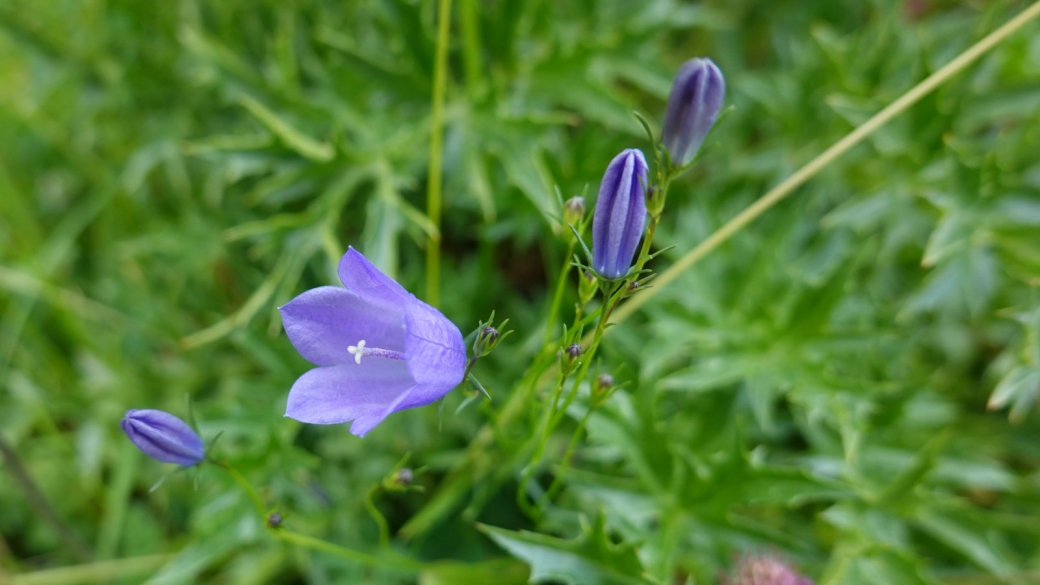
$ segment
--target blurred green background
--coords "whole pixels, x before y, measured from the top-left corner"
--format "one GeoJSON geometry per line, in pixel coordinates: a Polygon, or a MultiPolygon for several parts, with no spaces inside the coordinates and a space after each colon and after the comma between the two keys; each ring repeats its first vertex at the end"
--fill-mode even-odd
{"type": "MultiPolygon", "coordinates": [[[[127,408],[161,408],[185,417],[190,394],[205,439],[223,432],[215,453],[241,470],[296,531],[376,554],[378,530],[364,508],[365,495],[409,452],[423,491],[374,497],[395,532],[436,496],[445,476],[501,402],[455,411],[463,397],[455,391],[443,406],[399,412],[362,440],[340,427],[305,426],[282,417],[288,388],[309,367],[286,340],[275,308],[307,288],[336,282],[335,260],[351,244],[417,294],[423,294],[426,184],[437,10],[433,1],[0,0],[0,432],[40,492],[25,489],[9,456],[0,465],[0,583],[524,583],[529,574],[578,583],[714,583],[742,551],[779,554],[821,584],[1040,583],[1040,428],[1034,406],[1040,387],[1040,30],[1035,22],[884,128],[657,295],[636,317],[611,331],[598,366],[626,385],[591,421],[560,501],[537,523],[516,510],[516,475],[465,486],[457,505],[412,539],[394,538],[393,549],[428,564],[419,572],[365,566],[271,538],[239,488],[216,468],[175,476],[149,494],[167,469],[134,450],[117,425],[127,408]],[[477,522],[504,529],[538,531],[542,537],[502,531],[492,542],[477,522]],[[71,573],[39,572],[90,561],[71,573]]],[[[493,310],[518,332],[475,370],[492,394],[506,396],[541,343],[547,304],[566,249],[555,226],[556,194],[594,193],[606,163],[624,147],[650,148],[631,111],[659,122],[673,74],[685,58],[709,55],[727,75],[731,112],[714,136],[720,145],[674,187],[656,244],[677,246],[652,264],[659,271],[828,145],[1026,6],[1027,2],[910,0],[645,1],[454,0],[445,119],[442,310],[466,333],[493,310]]],[[[575,425],[568,421],[549,445],[557,461],[575,425]]],[[[509,459],[508,437],[485,457],[488,466],[509,459]]]]}

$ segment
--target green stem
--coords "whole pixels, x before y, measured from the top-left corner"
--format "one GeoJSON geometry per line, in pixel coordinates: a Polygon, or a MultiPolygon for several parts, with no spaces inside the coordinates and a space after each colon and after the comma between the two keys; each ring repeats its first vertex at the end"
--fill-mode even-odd
{"type": "Polygon", "coordinates": [[[176,556],[171,554],[152,555],[126,558],[43,570],[11,576],[7,581],[0,581],[12,585],[74,585],[121,581],[144,582],[144,578],[131,580],[130,577],[142,577],[153,572],[176,556]]]}
{"type": "Polygon", "coordinates": [[[425,568],[424,564],[400,555],[382,557],[354,550],[319,539],[282,528],[273,531],[275,537],[283,541],[288,542],[314,550],[328,553],[343,559],[363,565],[374,566],[410,572],[419,572],[425,568]]]}
{"type": "Polygon", "coordinates": [[[563,479],[569,467],[569,463],[576,449],[578,441],[585,429],[588,420],[594,409],[591,405],[586,413],[579,422],[577,427],[572,435],[567,448],[561,460],[560,467],[549,488],[543,497],[543,501],[548,502],[554,499],[563,485],[563,479]]]}
{"type": "Polygon", "coordinates": [[[574,249],[575,243],[572,233],[572,238],[570,239],[564,259],[564,264],[559,275],[555,292],[550,307],[549,315],[547,320],[545,334],[545,344],[549,344],[553,342],[555,338],[554,331],[555,322],[557,318],[566,287],[567,278],[571,269],[571,259],[574,249]]]}
{"type": "Polygon", "coordinates": [[[344,559],[364,565],[381,567],[413,572],[421,571],[426,565],[403,555],[395,554],[384,556],[378,556],[351,549],[281,527],[273,527],[268,524],[269,512],[257,491],[242,474],[225,462],[209,460],[226,471],[251,499],[261,519],[275,537],[286,542],[290,542],[310,549],[329,553],[344,559]]]}
{"type": "Polygon", "coordinates": [[[380,547],[385,550],[389,548],[389,530],[388,523],[384,515],[379,511],[374,502],[374,497],[381,487],[377,484],[371,488],[364,498],[364,504],[369,514],[378,526],[380,547]]]}
{"type": "Polygon", "coordinates": [[[566,377],[562,370],[557,375],[557,381],[551,394],[551,401],[543,416],[543,424],[538,425],[543,429],[539,436],[539,441],[529,462],[522,471],[516,495],[517,504],[531,519],[538,519],[541,514],[540,509],[536,506],[532,506],[527,497],[527,488],[544,454],[551,428],[552,420],[555,414],[555,406],[558,402],[566,382],[566,377]]]}
{"type": "Polygon", "coordinates": [[[475,96],[482,78],[481,71],[481,50],[479,34],[479,24],[476,0],[462,0],[460,7],[460,23],[462,31],[463,45],[463,59],[467,91],[471,99],[475,96]]]}
{"type": "Polygon", "coordinates": [[[436,229],[427,242],[426,291],[426,299],[429,304],[436,307],[439,303],[441,219],[442,146],[444,107],[447,72],[447,61],[449,34],[451,15],[451,0],[439,0],[439,19],[433,83],[430,142],[430,153],[427,190],[427,216],[431,225],[436,229]]]}
{"type": "Polygon", "coordinates": [[[208,460],[226,471],[232,478],[247,494],[250,498],[256,510],[262,521],[266,524],[269,512],[260,495],[243,475],[224,461],[208,460]]]}
{"type": "Polygon", "coordinates": [[[17,453],[0,432],[0,453],[15,481],[25,494],[30,504],[46,524],[50,525],[73,558],[82,562],[89,561],[92,557],[90,550],[80,536],[65,523],[51,505],[47,497],[38,486],[24,466],[17,453]]]}

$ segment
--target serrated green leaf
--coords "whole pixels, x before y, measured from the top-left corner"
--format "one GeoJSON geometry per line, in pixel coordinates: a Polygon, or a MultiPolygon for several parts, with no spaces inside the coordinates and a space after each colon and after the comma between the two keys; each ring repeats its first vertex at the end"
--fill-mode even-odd
{"type": "Polygon", "coordinates": [[[479,524],[479,529],[512,555],[526,562],[531,568],[531,581],[559,580],[574,585],[645,585],[642,566],[632,546],[627,544],[613,544],[607,533],[604,516],[600,513],[590,526],[583,521],[582,534],[573,540],[565,540],[527,531],[516,532],[479,524]]]}

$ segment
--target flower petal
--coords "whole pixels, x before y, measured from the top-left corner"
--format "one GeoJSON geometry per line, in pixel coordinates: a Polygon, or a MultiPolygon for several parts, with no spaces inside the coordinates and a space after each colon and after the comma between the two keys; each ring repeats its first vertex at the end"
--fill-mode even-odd
{"type": "Polygon", "coordinates": [[[399,284],[385,274],[352,247],[351,246],[341,259],[338,266],[338,273],[343,284],[350,290],[367,299],[379,299],[385,301],[395,301],[402,304],[408,301],[413,296],[399,284]]]}
{"type": "Polygon", "coordinates": [[[356,293],[340,287],[325,286],[304,292],[280,308],[285,330],[292,344],[305,359],[319,366],[328,366],[353,362],[354,356],[348,353],[348,348],[364,339],[368,346],[402,352],[405,348],[403,309],[397,304],[361,297],[356,293]]]}
{"type": "Polygon", "coordinates": [[[398,402],[415,383],[404,360],[370,358],[359,364],[352,363],[328,367],[315,368],[302,375],[294,384],[289,395],[285,416],[310,424],[337,424],[355,420],[350,430],[353,434],[362,436],[391,413],[398,402]]]}
{"type": "Polygon", "coordinates": [[[407,331],[406,346],[409,368],[416,385],[398,405],[395,410],[399,410],[432,403],[447,394],[461,382],[465,371],[467,357],[463,338],[459,329],[436,309],[420,300],[413,298],[407,309],[405,317],[407,331]]]}

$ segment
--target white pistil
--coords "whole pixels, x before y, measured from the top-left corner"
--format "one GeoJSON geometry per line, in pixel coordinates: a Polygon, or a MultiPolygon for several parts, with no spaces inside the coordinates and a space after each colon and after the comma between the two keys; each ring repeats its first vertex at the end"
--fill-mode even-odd
{"type": "Polygon", "coordinates": [[[365,347],[366,343],[365,340],[360,340],[356,346],[349,346],[347,351],[351,354],[355,356],[355,363],[359,365],[361,364],[361,360],[363,355],[365,355],[365,347]]]}
{"type": "Polygon", "coordinates": [[[366,356],[379,357],[388,359],[401,360],[406,360],[405,356],[400,352],[374,347],[366,347],[366,340],[360,340],[356,345],[348,346],[348,352],[355,357],[355,363],[361,365],[361,357],[366,356]]]}

